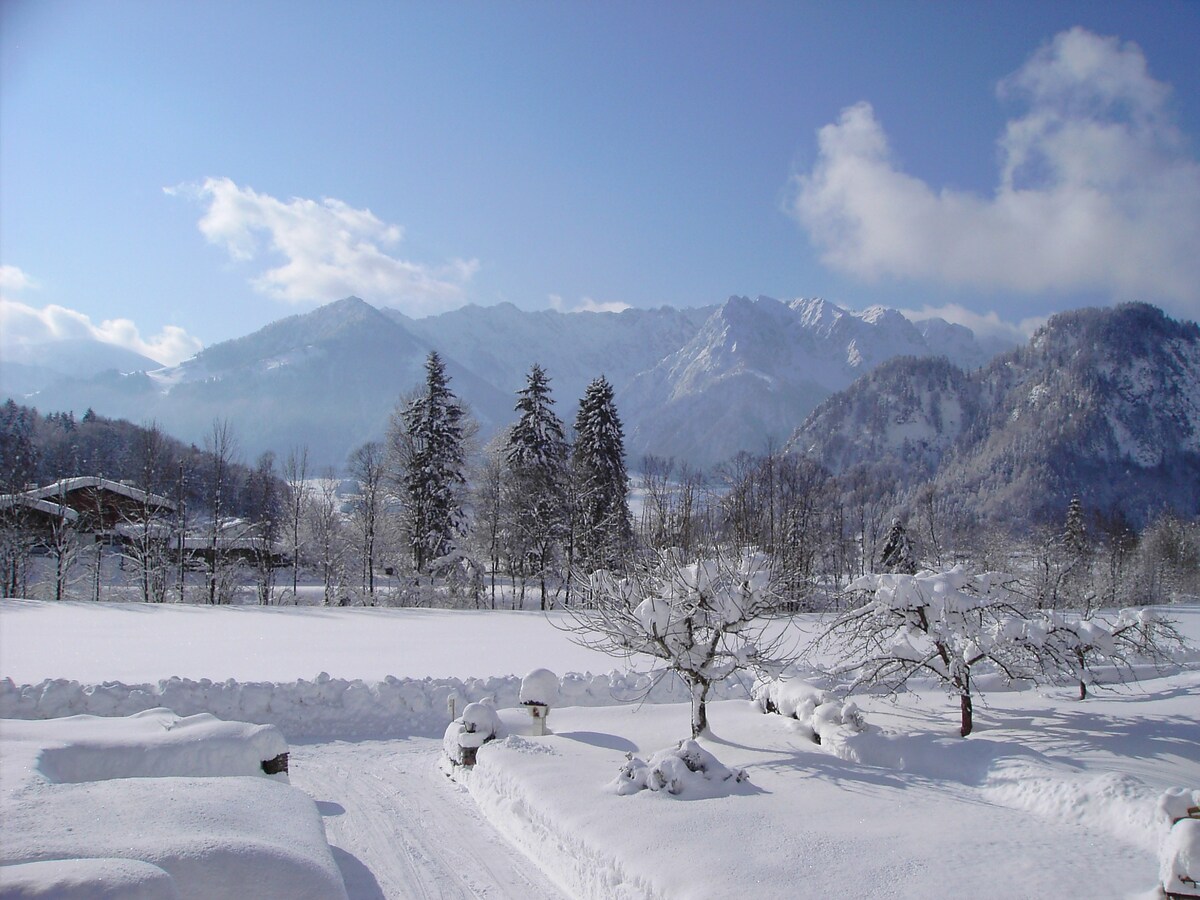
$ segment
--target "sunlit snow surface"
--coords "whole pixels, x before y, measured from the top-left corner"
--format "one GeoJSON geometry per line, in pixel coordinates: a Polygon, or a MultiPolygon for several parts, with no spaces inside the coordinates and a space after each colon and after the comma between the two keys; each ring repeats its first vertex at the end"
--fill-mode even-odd
{"type": "MultiPolygon", "coordinates": [[[[0,675],[5,696],[55,676],[81,681],[32,691],[46,705],[70,696],[141,702],[136,691],[177,674],[198,680],[182,696],[220,698],[259,682],[297,718],[307,708],[324,730],[293,746],[292,783],[316,799],[350,896],[625,897],[1107,897],[1154,897],[1163,827],[1154,817],[1159,796],[1169,787],[1200,787],[1200,671],[1150,672],[1142,684],[1077,702],[1068,690],[989,692],[977,709],[975,735],[958,739],[955,704],[939,690],[921,688],[893,705],[876,697],[858,700],[871,729],[841,746],[814,744],[809,729],[737,699],[718,701],[709,709],[713,735],[700,743],[725,766],[746,769],[749,780],[727,795],[692,801],[649,791],[619,797],[608,788],[629,753],[646,758],[687,736],[689,715],[684,703],[620,704],[577,675],[563,695],[608,707],[563,705],[550,711],[551,736],[503,739],[484,746],[464,789],[435,771],[448,710],[430,708],[419,732],[398,739],[345,741],[340,729],[366,715],[345,697],[372,702],[371,686],[388,675],[415,679],[479,676],[517,697],[521,675],[541,665],[562,673],[607,671],[618,664],[574,647],[539,615],[359,610],[214,609],[95,604],[5,602],[0,607],[0,675]],[[322,690],[341,679],[339,706],[317,715],[322,690]]],[[[1173,609],[1193,643],[1200,643],[1200,609],[1173,609]]],[[[136,817],[140,797],[121,797],[121,816],[136,817]]]]}

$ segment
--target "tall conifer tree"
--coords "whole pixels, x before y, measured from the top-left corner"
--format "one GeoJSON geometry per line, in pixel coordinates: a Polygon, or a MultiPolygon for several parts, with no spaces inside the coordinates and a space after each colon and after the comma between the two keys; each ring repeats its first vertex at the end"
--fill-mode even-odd
{"type": "Polygon", "coordinates": [[[628,490],[622,426],[615,404],[612,386],[602,375],[590,383],[581,401],[575,423],[576,437],[572,460],[572,470],[575,486],[575,519],[573,531],[576,563],[581,571],[590,573],[598,569],[616,569],[622,567],[632,542],[632,526],[627,497],[628,490]]]}
{"type": "Polygon", "coordinates": [[[424,391],[411,401],[402,415],[405,441],[402,477],[408,505],[409,543],[416,572],[426,573],[433,562],[445,556],[457,545],[463,530],[461,496],[465,481],[465,458],[463,424],[464,411],[457,397],[449,388],[444,362],[436,351],[432,351],[426,361],[426,383],[424,391]]]}

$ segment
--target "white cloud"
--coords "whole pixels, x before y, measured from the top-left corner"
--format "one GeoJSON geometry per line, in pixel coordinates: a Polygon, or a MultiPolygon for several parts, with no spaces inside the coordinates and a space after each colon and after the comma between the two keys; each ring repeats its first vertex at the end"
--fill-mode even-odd
{"type": "Polygon", "coordinates": [[[197,226],[209,242],[224,247],[234,261],[253,262],[268,256],[283,262],[251,280],[254,287],[263,294],[292,303],[326,302],[354,294],[374,302],[389,304],[421,316],[462,305],[465,287],[479,267],[476,260],[454,260],[440,268],[406,261],[384,251],[402,241],[403,229],[380,220],[369,209],[355,209],[340,200],[293,198],[285,202],[234,183],[230,178],[208,178],[200,185],[183,185],[163,190],[170,195],[186,195],[208,205],[197,226]]]}
{"type": "Polygon", "coordinates": [[[819,156],[812,171],[796,177],[792,209],[830,265],[866,279],[896,277],[970,287],[1026,292],[1100,290],[1120,300],[1151,299],[1192,318],[1200,314],[1200,168],[1167,112],[1168,87],[1150,77],[1140,48],[1076,28],[1058,35],[998,87],[1001,96],[1026,101],[1027,113],[1009,122],[998,144],[1001,161],[997,187],[991,196],[934,187],[897,169],[884,131],[868,102],[844,108],[838,121],[818,130],[819,156]]]}
{"type": "Polygon", "coordinates": [[[567,307],[562,297],[557,294],[550,294],[548,298],[551,308],[557,311],[567,313],[592,312],[606,312],[617,313],[630,308],[630,305],[620,301],[597,301],[590,297],[585,296],[577,303],[571,307],[567,307]]]}
{"type": "Polygon", "coordinates": [[[36,280],[23,271],[17,266],[7,265],[0,265],[0,291],[18,293],[28,290],[35,289],[39,286],[36,280]]]}
{"type": "Polygon", "coordinates": [[[92,340],[115,345],[134,351],[166,365],[173,365],[196,354],[204,345],[177,326],[166,326],[156,335],[146,338],[142,337],[135,323],[127,319],[104,320],[97,326],[85,314],[53,304],[38,308],[0,296],[0,332],[5,346],[10,347],[73,339],[92,340]]]}

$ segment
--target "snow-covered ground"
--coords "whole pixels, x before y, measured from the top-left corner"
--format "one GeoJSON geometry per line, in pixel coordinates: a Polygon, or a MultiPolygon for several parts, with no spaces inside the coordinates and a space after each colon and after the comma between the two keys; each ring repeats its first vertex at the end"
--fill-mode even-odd
{"type": "MultiPolygon", "coordinates": [[[[1141,684],[1078,702],[1067,688],[988,693],[977,709],[975,735],[958,739],[955,705],[940,690],[920,688],[895,705],[874,697],[859,701],[871,729],[849,741],[814,744],[805,728],[787,718],[759,713],[735,684],[726,687],[710,712],[713,735],[700,743],[724,764],[745,769],[749,780],[721,785],[700,800],[647,790],[620,797],[612,785],[628,753],[644,759],[687,736],[689,711],[660,686],[650,704],[618,704],[613,694],[631,695],[638,681],[624,676],[567,679],[547,737],[511,736],[482,747],[475,771],[457,784],[437,772],[449,695],[460,704],[493,692],[503,706],[517,703],[518,676],[539,665],[565,672],[608,672],[616,662],[576,647],[539,614],[413,610],[212,608],[0,601],[0,716],[27,718],[70,712],[130,713],[173,698],[227,718],[277,723],[292,746],[291,782],[314,799],[350,897],[927,897],[1153,897],[1158,872],[1156,802],[1166,787],[1200,788],[1200,673],[1194,669],[1147,677],[1141,684]]],[[[1200,644],[1200,608],[1173,609],[1193,644],[1200,644]]],[[[5,845],[10,842],[8,809],[0,811],[5,845]]],[[[7,744],[14,725],[3,722],[0,733],[7,744]]]]}

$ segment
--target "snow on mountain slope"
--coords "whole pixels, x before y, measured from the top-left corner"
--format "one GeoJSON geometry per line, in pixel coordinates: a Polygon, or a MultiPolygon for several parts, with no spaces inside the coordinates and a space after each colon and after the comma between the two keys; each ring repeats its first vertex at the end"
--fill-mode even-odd
{"type": "MultiPolygon", "coordinates": [[[[153,418],[170,433],[199,444],[216,419],[228,419],[247,458],[307,445],[314,464],[340,466],[354,446],[382,437],[397,400],[422,382],[426,353],[436,348],[445,358],[453,389],[472,408],[485,436],[513,421],[514,393],[535,361],[547,369],[560,416],[569,423],[588,382],[603,373],[614,386],[633,466],[648,452],[705,467],[742,451],[761,452],[770,440],[779,445],[817,403],[883,361],[899,354],[929,355],[930,343],[898,312],[877,307],[857,314],[822,300],[731,299],[719,307],[631,309],[618,313],[528,312],[509,304],[471,306],[418,321],[351,296],[306,314],[287,317],[249,335],[211,346],[179,366],[124,375],[112,371],[95,377],[65,379],[24,400],[44,411],[93,408],[100,414],[140,421],[153,418]]],[[[955,352],[973,360],[983,353],[965,330],[955,333],[955,352]]]]}
{"type": "Polygon", "coordinates": [[[820,299],[798,299],[787,303],[761,296],[755,299],[732,297],[709,318],[693,339],[650,371],[638,377],[629,390],[630,450],[635,460],[645,453],[676,457],[707,465],[727,459],[742,449],[760,453],[769,444],[779,445],[822,399],[849,386],[855,379],[896,355],[927,356],[934,352],[918,329],[898,312],[878,307],[855,313],[820,299]]]}
{"type": "Polygon", "coordinates": [[[1104,511],[1119,509],[1137,524],[1167,506],[1191,516],[1200,510],[1200,326],[1173,321],[1152,305],[1129,304],[1112,309],[1078,310],[1053,317],[1024,348],[1004,354],[969,375],[945,362],[897,359],[824,403],[793,436],[788,448],[814,457],[836,472],[858,467],[908,488],[934,475],[936,489],[948,505],[964,514],[1011,523],[1060,521],[1072,496],[1079,496],[1087,508],[1104,511]]]}

